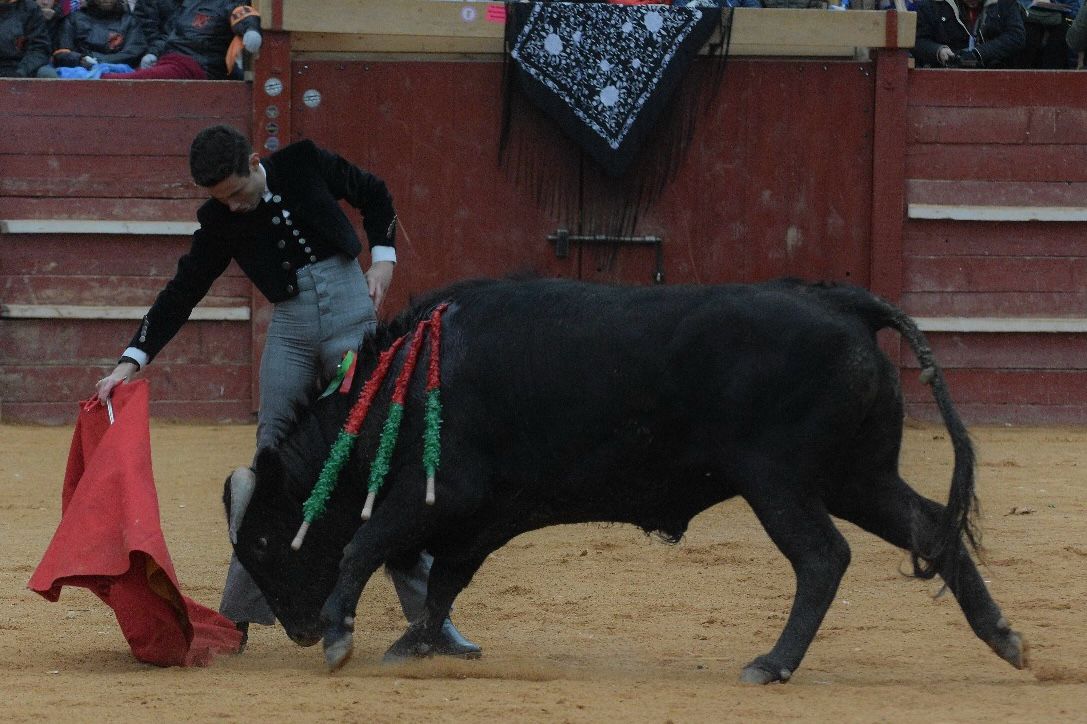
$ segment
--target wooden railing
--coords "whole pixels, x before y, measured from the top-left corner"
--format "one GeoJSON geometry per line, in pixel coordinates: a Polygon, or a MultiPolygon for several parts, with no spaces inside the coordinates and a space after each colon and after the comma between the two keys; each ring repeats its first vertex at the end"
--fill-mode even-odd
{"type": "MultiPolygon", "coordinates": [[[[418,0],[282,0],[259,0],[264,28],[290,32],[293,53],[500,54],[503,50],[505,4],[478,2],[467,3],[418,0]]],[[[914,13],[856,10],[846,11],[766,9],[735,9],[729,54],[738,56],[855,57],[860,49],[913,47],[917,20],[914,13]]]]}

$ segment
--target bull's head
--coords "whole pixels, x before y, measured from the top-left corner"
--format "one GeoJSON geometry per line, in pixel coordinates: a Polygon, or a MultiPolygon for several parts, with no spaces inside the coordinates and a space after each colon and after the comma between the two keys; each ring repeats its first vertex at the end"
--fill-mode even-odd
{"type": "Polygon", "coordinates": [[[320,640],[323,632],[319,612],[335,584],[343,549],[361,523],[357,513],[351,514],[331,506],[322,518],[314,523],[304,545],[298,550],[292,550],[290,544],[302,520],[302,504],[308,495],[318,473],[308,465],[298,470],[294,458],[276,449],[265,448],[258,453],[255,469],[255,484],[246,506],[245,493],[227,481],[226,497],[230,518],[240,520],[240,525],[232,526],[235,552],[242,564],[257,584],[274,614],[292,640],[305,647],[320,640]]]}

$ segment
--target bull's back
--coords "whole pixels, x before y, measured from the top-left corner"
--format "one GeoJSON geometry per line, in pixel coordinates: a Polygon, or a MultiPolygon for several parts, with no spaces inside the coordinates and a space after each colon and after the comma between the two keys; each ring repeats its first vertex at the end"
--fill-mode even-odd
{"type": "Polygon", "coordinates": [[[563,280],[541,280],[529,282],[498,281],[453,295],[454,307],[446,314],[442,371],[449,434],[485,448],[512,469],[529,470],[542,479],[592,480],[605,476],[658,479],[680,468],[695,470],[725,465],[740,446],[750,451],[753,441],[781,439],[795,445],[820,442],[802,430],[864,415],[882,382],[882,368],[874,338],[861,321],[822,305],[818,299],[775,284],[635,288],[595,285],[563,280]]]}

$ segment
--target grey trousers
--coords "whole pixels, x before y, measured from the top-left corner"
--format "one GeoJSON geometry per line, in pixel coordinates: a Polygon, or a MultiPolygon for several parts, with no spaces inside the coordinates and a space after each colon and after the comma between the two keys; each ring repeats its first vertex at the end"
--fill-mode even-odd
{"type": "MultiPolygon", "coordinates": [[[[268,331],[260,369],[260,406],[257,425],[257,448],[276,445],[291,427],[295,410],[303,408],[315,390],[319,379],[331,377],[346,351],[356,349],[364,336],[376,327],[376,316],[364,276],[357,260],[337,255],[302,268],[297,273],[299,295],[275,305],[268,331]]],[[[251,577],[232,554],[219,612],[235,622],[274,623],[274,615],[251,577]]],[[[424,553],[417,564],[406,574],[389,570],[407,620],[412,623],[421,617],[424,610],[427,580],[432,559],[424,553]]],[[[232,526],[231,539],[238,533],[232,526]]],[[[242,516],[230,516],[239,523],[242,516]]]]}

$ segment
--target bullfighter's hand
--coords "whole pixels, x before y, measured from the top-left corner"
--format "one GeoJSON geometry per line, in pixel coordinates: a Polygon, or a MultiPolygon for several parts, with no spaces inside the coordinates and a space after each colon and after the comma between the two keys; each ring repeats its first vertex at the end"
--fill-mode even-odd
{"type": "Polygon", "coordinates": [[[373,302],[375,310],[379,310],[389,288],[391,284],[395,264],[390,261],[380,261],[374,263],[365,274],[367,281],[369,294],[373,302]]]}
{"type": "Polygon", "coordinates": [[[136,364],[129,362],[120,362],[108,376],[98,381],[96,385],[96,397],[104,404],[110,396],[114,388],[125,381],[140,368],[136,364]]]}

